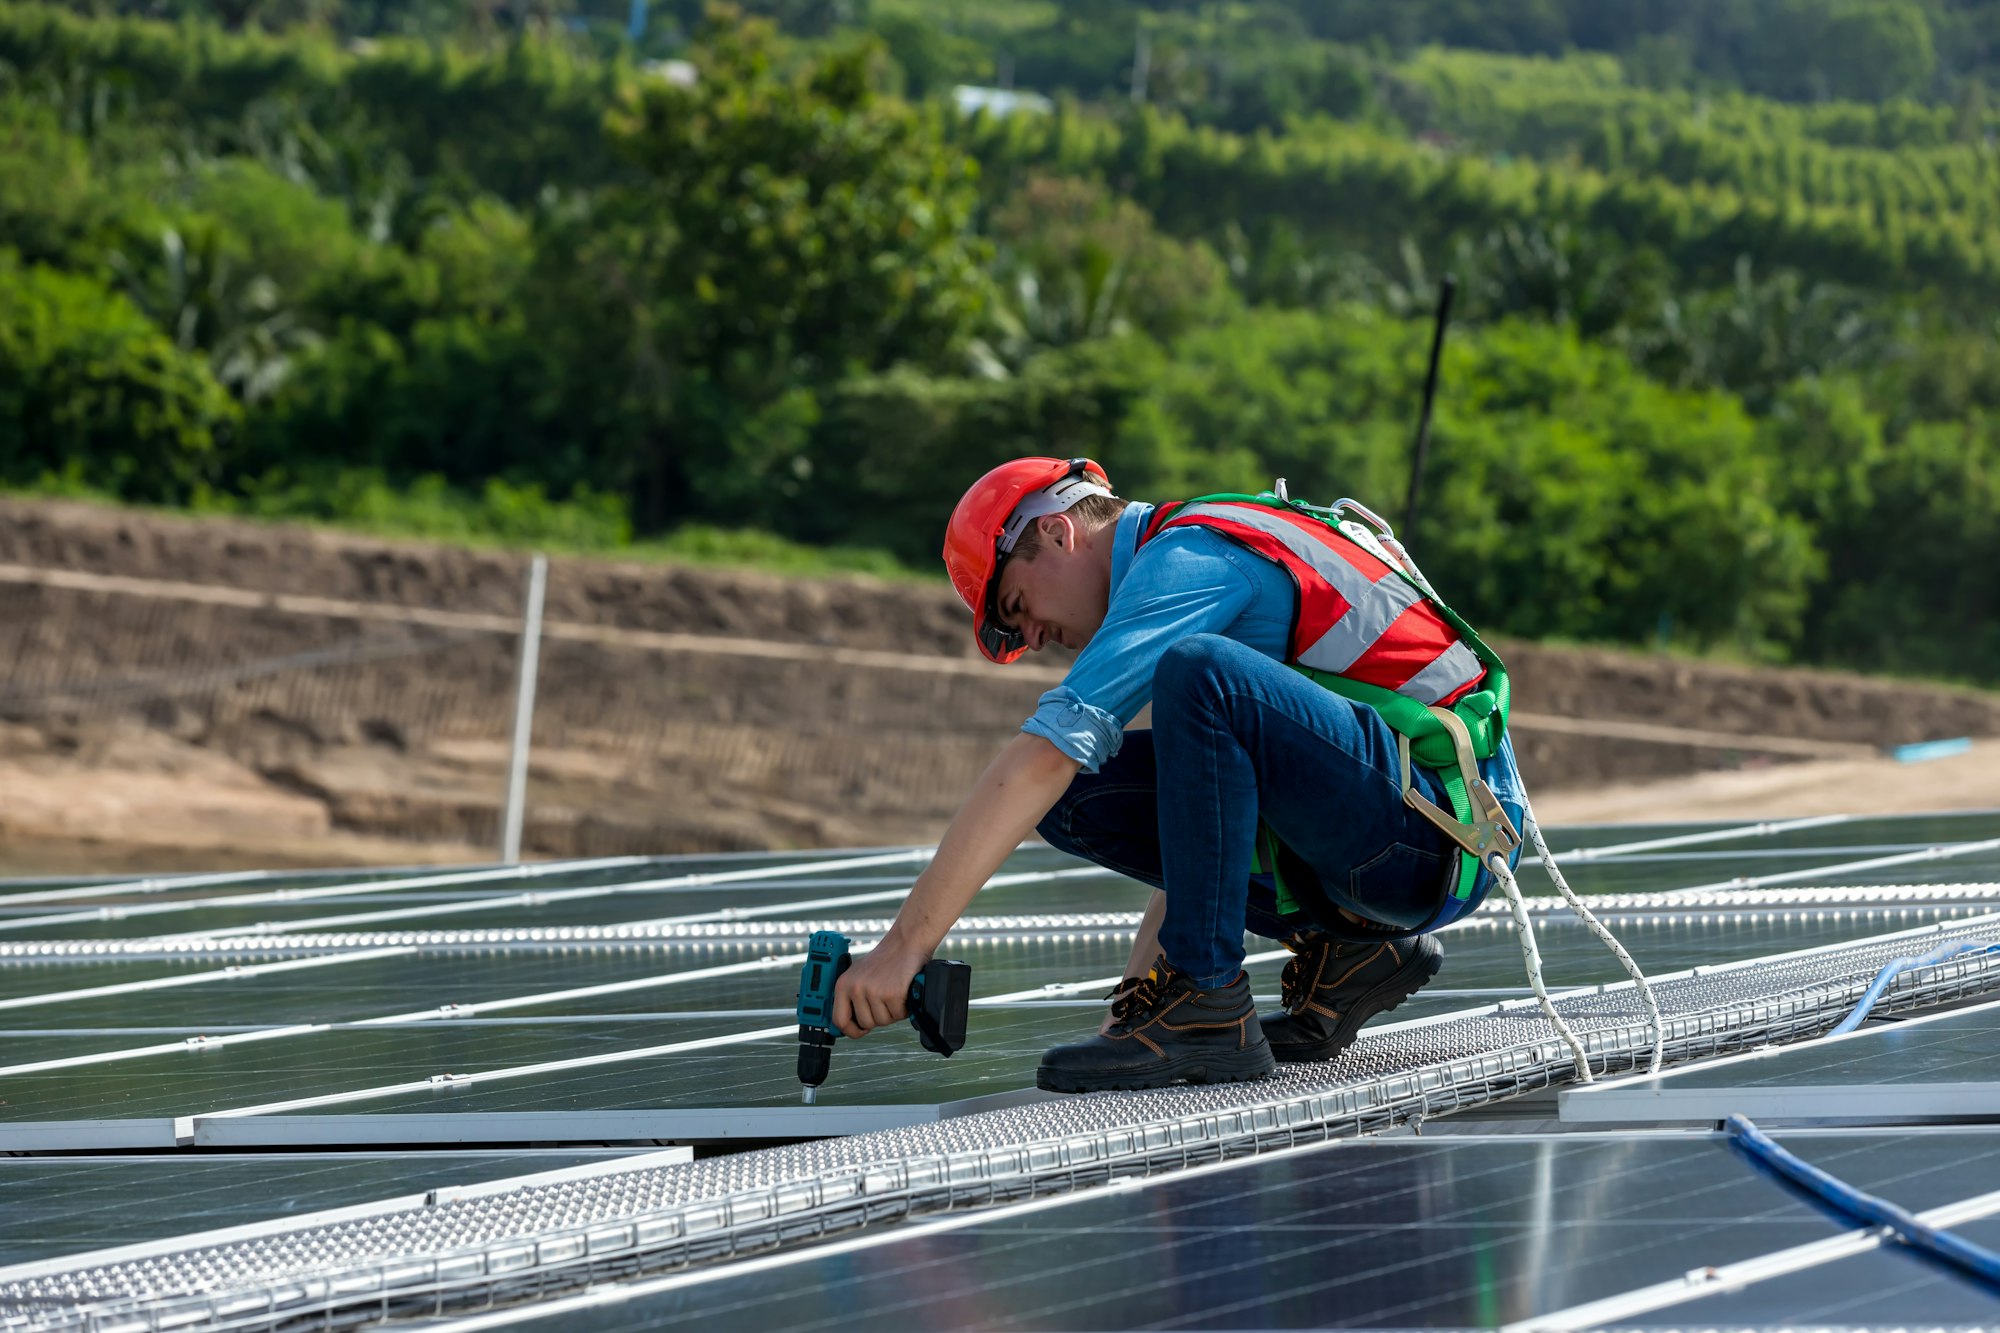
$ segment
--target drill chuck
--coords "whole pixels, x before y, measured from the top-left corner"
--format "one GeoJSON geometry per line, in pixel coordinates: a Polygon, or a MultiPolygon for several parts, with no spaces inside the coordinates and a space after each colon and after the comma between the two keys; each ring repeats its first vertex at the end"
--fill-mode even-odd
{"type": "Polygon", "coordinates": [[[829,1072],[834,1036],[829,1031],[801,1026],[797,1070],[799,1081],[809,1088],[816,1088],[824,1082],[829,1072]]]}

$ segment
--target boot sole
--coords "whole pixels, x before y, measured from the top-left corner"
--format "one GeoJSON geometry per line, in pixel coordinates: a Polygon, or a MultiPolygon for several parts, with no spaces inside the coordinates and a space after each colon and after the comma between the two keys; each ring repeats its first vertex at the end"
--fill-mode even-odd
{"type": "Polygon", "coordinates": [[[1409,962],[1364,994],[1327,1039],[1310,1045],[1270,1044],[1274,1059],[1281,1063],[1309,1063],[1329,1060],[1353,1043],[1365,1023],[1382,1013],[1391,1011],[1422,988],[1442,967],[1443,955],[1439,953],[1431,955],[1414,954],[1409,962]]]}
{"type": "Polygon", "coordinates": [[[1224,1055],[1187,1055],[1145,1073],[1109,1073],[1098,1075],[1085,1072],[1070,1074],[1038,1067],[1037,1087],[1046,1091],[1069,1093],[1116,1090],[1141,1090],[1168,1087],[1175,1083],[1206,1084],[1256,1081],[1274,1072],[1277,1063],[1267,1043],[1251,1050],[1224,1055]]]}

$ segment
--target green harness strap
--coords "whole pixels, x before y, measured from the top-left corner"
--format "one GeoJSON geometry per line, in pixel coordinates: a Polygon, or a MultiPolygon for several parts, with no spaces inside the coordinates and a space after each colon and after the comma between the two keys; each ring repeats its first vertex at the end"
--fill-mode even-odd
{"type": "MultiPolygon", "coordinates": [[[[1476,814],[1447,728],[1425,705],[1395,692],[1294,664],[1294,669],[1334,693],[1372,706],[1398,736],[1408,741],[1409,756],[1439,777],[1455,817],[1463,824],[1473,823],[1476,814]]],[[[1488,687],[1462,698],[1451,710],[1465,722],[1477,759],[1490,759],[1504,733],[1509,689],[1504,667],[1488,653],[1479,653],[1488,670],[1488,687]]],[[[1260,819],[1253,855],[1253,871],[1272,874],[1279,914],[1294,914],[1300,909],[1285,879],[1277,853],[1278,839],[1260,819]]],[[[1452,896],[1462,901],[1471,896],[1480,865],[1475,857],[1461,848],[1452,896]]]]}

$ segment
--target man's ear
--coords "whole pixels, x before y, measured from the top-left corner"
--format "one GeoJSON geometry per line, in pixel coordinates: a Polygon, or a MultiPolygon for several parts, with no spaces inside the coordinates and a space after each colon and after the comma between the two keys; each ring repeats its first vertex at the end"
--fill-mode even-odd
{"type": "Polygon", "coordinates": [[[1073,518],[1067,513],[1045,515],[1040,521],[1044,539],[1057,547],[1074,551],[1077,544],[1078,534],[1073,518]]]}

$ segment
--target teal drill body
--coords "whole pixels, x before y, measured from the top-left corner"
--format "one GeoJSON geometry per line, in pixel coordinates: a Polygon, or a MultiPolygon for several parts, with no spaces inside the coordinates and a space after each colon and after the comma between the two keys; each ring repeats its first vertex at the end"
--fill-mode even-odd
{"type": "MultiPolygon", "coordinates": [[[[812,934],[801,974],[796,1010],[799,1029],[798,1077],[803,1087],[803,1101],[814,1104],[817,1089],[828,1076],[833,1045],[839,1034],[832,1020],[833,997],[838,980],[851,964],[850,942],[839,931],[823,930],[812,934]]],[[[965,1045],[971,966],[959,961],[933,959],[913,978],[908,998],[909,1020],[924,1047],[947,1057],[965,1045]]]]}

